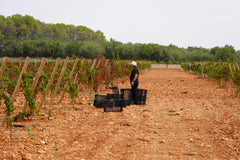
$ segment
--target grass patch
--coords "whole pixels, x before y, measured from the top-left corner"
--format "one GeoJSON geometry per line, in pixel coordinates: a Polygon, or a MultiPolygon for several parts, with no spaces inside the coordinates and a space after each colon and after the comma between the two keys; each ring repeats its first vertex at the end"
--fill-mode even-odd
{"type": "Polygon", "coordinates": [[[188,94],[188,91],[184,91],[182,92],[180,93],[182,94],[188,94]]]}

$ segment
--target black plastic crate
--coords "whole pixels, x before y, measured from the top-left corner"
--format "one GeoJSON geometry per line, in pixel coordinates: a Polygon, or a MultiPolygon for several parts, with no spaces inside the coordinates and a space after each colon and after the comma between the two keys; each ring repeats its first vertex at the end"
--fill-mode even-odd
{"type": "Polygon", "coordinates": [[[123,95],[123,99],[126,100],[131,100],[132,98],[132,94],[131,89],[121,89],[121,94],[123,95]]]}
{"type": "Polygon", "coordinates": [[[113,94],[119,94],[119,90],[118,87],[106,87],[106,89],[111,89],[113,94]]]}
{"type": "Polygon", "coordinates": [[[107,94],[107,99],[123,99],[123,95],[121,94],[107,94]]]}
{"type": "Polygon", "coordinates": [[[137,89],[138,100],[137,104],[140,105],[145,105],[146,103],[147,94],[147,90],[145,89],[137,89]]]}
{"type": "Polygon", "coordinates": [[[94,102],[94,106],[98,108],[104,108],[105,104],[107,100],[103,99],[95,99],[94,102]]]}
{"type": "MultiPolygon", "coordinates": [[[[139,89],[141,88],[137,89],[138,100],[137,105],[144,105],[146,104],[147,90],[145,89],[139,89]]],[[[123,98],[126,102],[124,103],[131,105],[129,104],[133,104],[132,94],[131,89],[121,89],[121,94],[123,94],[123,98]]]]}
{"type": "Polygon", "coordinates": [[[94,106],[96,106],[98,108],[104,108],[105,102],[107,99],[107,95],[105,95],[95,94],[94,106]]]}
{"type": "Polygon", "coordinates": [[[111,100],[106,100],[104,107],[104,112],[122,112],[123,110],[123,100],[119,99],[109,99],[111,100]]]}
{"type": "Polygon", "coordinates": [[[103,99],[107,99],[107,95],[105,95],[95,94],[95,99],[99,100],[103,99]]]}
{"type": "Polygon", "coordinates": [[[132,103],[128,100],[123,100],[123,107],[130,106],[131,104],[132,103]]]}
{"type": "Polygon", "coordinates": [[[131,103],[132,99],[132,94],[131,89],[121,89],[121,93],[123,96],[124,103],[124,107],[131,105],[132,101],[131,103]]]}
{"type": "Polygon", "coordinates": [[[110,88],[112,89],[113,94],[119,94],[119,91],[118,87],[114,87],[110,88]]]}

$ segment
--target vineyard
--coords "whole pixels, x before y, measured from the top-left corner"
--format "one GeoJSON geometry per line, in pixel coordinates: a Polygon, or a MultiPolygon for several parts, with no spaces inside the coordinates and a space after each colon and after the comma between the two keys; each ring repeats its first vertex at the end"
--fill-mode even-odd
{"type": "MultiPolygon", "coordinates": [[[[91,96],[94,93],[98,92],[101,87],[114,85],[114,80],[118,79],[122,79],[130,74],[129,62],[125,61],[110,61],[106,59],[101,55],[99,55],[94,59],[88,60],[84,58],[80,59],[77,57],[67,58],[62,61],[60,57],[56,60],[43,58],[41,59],[32,59],[28,57],[25,59],[10,59],[6,57],[2,59],[0,71],[0,88],[1,90],[0,99],[2,99],[1,111],[4,110],[5,114],[2,118],[2,127],[6,124],[11,130],[14,126],[13,122],[17,122],[34,119],[34,117],[39,115],[40,110],[44,107],[45,111],[48,113],[48,117],[52,117],[52,105],[60,104],[66,96],[65,93],[68,93],[68,96],[72,104],[76,103],[75,99],[79,97],[79,91],[86,92],[91,96]],[[22,103],[21,109],[14,106],[16,99],[22,94],[25,100],[22,103]],[[57,94],[61,97],[56,98],[57,94]]],[[[140,62],[139,65],[139,69],[150,68],[151,64],[140,62]]],[[[12,139],[12,132],[10,132],[10,136],[12,139]]]]}
{"type": "Polygon", "coordinates": [[[240,93],[240,70],[239,68],[240,60],[236,60],[236,61],[230,63],[230,62],[212,62],[192,63],[186,63],[181,66],[184,70],[194,74],[202,76],[204,78],[208,78],[214,81],[219,84],[220,87],[225,87],[230,83],[232,87],[238,88],[237,89],[236,96],[237,98],[239,91],[240,93]]]}
{"type": "Polygon", "coordinates": [[[228,63],[224,62],[214,63],[210,62],[194,64],[182,64],[183,71],[179,69],[146,69],[152,66],[145,62],[138,62],[138,67],[141,71],[139,88],[144,88],[148,90],[146,105],[132,105],[124,108],[122,112],[105,112],[101,109],[94,107],[92,97],[95,93],[105,94],[111,91],[105,87],[117,86],[121,88],[129,88],[129,77],[130,70],[128,61],[109,60],[100,55],[94,59],[86,59],[75,57],[63,59],[33,59],[29,58],[19,59],[12,59],[5,57],[1,61],[0,76],[1,98],[0,117],[4,127],[0,127],[0,159],[73,159],[86,160],[91,159],[95,160],[110,159],[132,159],[155,159],[182,159],[186,160],[201,159],[231,159],[238,160],[240,156],[239,113],[240,98],[236,96],[239,90],[238,78],[239,72],[239,62],[228,63]]]}

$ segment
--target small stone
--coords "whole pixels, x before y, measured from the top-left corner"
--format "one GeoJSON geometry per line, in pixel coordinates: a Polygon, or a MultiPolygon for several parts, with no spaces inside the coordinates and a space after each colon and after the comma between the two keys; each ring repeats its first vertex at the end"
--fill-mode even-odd
{"type": "Polygon", "coordinates": [[[41,149],[37,152],[41,154],[45,153],[45,151],[41,149]]]}
{"type": "Polygon", "coordinates": [[[21,143],[19,146],[20,149],[23,150],[24,150],[24,145],[21,143]]]}
{"type": "Polygon", "coordinates": [[[159,143],[165,143],[165,141],[164,140],[160,140],[159,143]]]}
{"type": "Polygon", "coordinates": [[[15,159],[18,157],[14,154],[12,154],[12,158],[15,159]]]}
{"type": "Polygon", "coordinates": [[[229,138],[222,138],[222,140],[227,141],[229,141],[229,138]]]}
{"type": "Polygon", "coordinates": [[[201,153],[198,155],[202,157],[205,155],[201,153]]]}
{"type": "Polygon", "coordinates": [[[32,154],[28,153],[26,153],[24,157],[24,159],[28,160],[32,160],[33,158],[32,159],[32,154]]]}

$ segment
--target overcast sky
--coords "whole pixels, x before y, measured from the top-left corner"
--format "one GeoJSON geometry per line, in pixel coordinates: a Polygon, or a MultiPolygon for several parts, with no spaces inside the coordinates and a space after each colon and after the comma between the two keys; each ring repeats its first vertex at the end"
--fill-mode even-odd
{"type": "Polygon", "coordinates": [[[83,25],[95,31],[98,30],[102,31],[108,40],[111,38],[124,43],[130,42],[135,43],[156,43],[162,45],[166,45],[173,44],[177,46],[186,48],[192,46],[208,48],[212,48],[216,46],[222,47],[226,45],[232,45],[236,50],[240,50],[240,0],[0,0],[0,15],[9,16],[14,14],[29,15],[45,23],[57,23],[72,24],[76,26],[83,25]]]}

